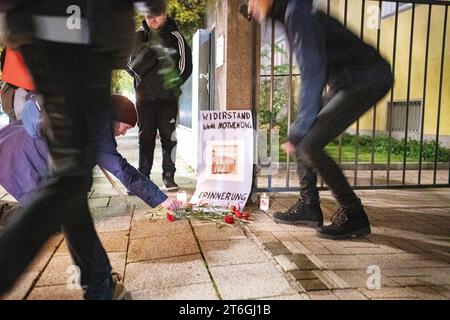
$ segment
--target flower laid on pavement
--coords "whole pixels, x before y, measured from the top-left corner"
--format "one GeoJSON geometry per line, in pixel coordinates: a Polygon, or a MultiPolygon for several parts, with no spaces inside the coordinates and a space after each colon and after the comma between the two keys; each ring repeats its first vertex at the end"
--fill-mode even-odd
{"type": "Polygon", "coordinates": [[[168,221],[173,222],[175,221],[175,218],[171,213],[167,212],[166,215],[168,221]]]}
{"type": "Polygon", "coordinates": [[[235,220],[233,216],[229,215],[228,215],[224,217],[224,220],[226,224],[230,224],[231,225],[235,224],[236,221],[235,220]]]}
{"type": "Polygon", "coordinates": [[[218,207],[214,207],[207,205],[203,205],[195,206],[189,205],[185,207],[173,212],[166,212],[166,217],[169,222],[173,222],[178,220],[187,219],[193,219],[207,221],[211,221],[216,223],[220,225],[230,226],[242,224],[246,224],[251,222],[251,217],[249,212],[244,213],[240,211],[235,207],[228,208],[218,207]]]}

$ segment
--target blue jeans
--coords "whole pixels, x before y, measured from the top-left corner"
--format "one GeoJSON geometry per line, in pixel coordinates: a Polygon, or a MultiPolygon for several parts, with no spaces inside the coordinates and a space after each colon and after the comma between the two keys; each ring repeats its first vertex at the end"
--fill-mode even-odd
{"type": "Polygon", "coordinates": [[[317,172],[329,187],[341,206],[350,207],[361,204],[340,168],[332,158],[328,156],[324,149],[330,142],[342,133],[366,112],[386,95],[393,85],[393,76],[388,62],[373,48],[367,45],[338,21],[319,10],[314,10],[312,0],[289,0],[282,21],[285,26],[289,41],[301,69],[301,82],[298,117],[296,123],[292,126],[289,140],[297,146],[298,174],[300,178],[301,192],[313,202],[318,201],[317,172]],[[328,84],[334,93],[329,101],[320,109],[323,89],[328,84]]]}

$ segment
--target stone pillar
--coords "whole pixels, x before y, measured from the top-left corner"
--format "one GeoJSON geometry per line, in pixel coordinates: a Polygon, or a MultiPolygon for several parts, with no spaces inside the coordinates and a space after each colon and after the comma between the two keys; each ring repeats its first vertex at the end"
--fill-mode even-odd
{"type": "Polygon", "coordinates": [[[253,46],[253,39],[256,35],[258,41],[260,35],[259,28],[254,22],[247,21],[239,12],[239,7],[246,1],[240,0],[216,0],[210,6],[208,16],[208,24],[209,28],[215,28],[215,41],[211,44],[215,46],[218,39],[223,36],[224,38],[224,64],[215,69],[215,110],[222,110],[252,109],[255,100],[254,96],[253,88],[258,88],[257,84],[260,77],[255,77],[253,69],[254,61],[257,63],[259,58],[259,49],[257,49],[256,61],[253,46]]]}
{"type": "Polygon", "coordinates": [[[226,61],[227,73],[227,108],[232,110],[237,109],[251,109],[252,85],[252,66],[253,62],[252,23],[246,20],[243,16],[239,14],[239,8],[243,1],[236,0],[228,0],[227,21],[226,61]]]}

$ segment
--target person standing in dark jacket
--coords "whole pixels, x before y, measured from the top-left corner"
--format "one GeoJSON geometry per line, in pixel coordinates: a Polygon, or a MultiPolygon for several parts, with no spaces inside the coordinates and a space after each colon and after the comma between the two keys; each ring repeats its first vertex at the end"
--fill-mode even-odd
{"type": "Polygon", "coordinates": [[[275,222],[287,224],[302,224],[319,227],[317,233],[319,237],[330,239],[342,239],[370,234],[371,230],[369,220],[360,200],[353,191],[339,166],[324,151],[325,146],[342,133],[361,116],[386,95],[393,85],[393,77],[389,63],[377,53],[375,49],[366,44],[336,20],[313,6],[313,0],[249,0],[248,14],[261,22],[268,18],[280,21],[285,27],[289,42],[300,66],[301,74],[300,108],[296,121],[293,125],[287,143],[283,146],[287,152],[296,154],[300,181],[300,198],[296,204],[286,212],[278,212],[273,215],[275,222]],[[320,174],[331,190],[341,207],[333,217],[331,226],[323,226],[323,216],[320,206],[316,171],[320,174]],[[322,107],[324,89],[328,85],[329,89],[327,103],[322,107]]]}
{"type": "Polygon", "coordinates": [[[181,86],[190,76],[192,72],[192,54],[189,46],[179,30],[174,20],[168,17],[165,5],[147,12],[137,35],[135,49],[129,60],[130,73],[134,77],[137,102],[139,137],[139,171],[146,176],[150,176],[153,163],[157,131],[161,139],[163,161],[162,165],[163,173],[163,183],[168,191],[176,191],[178,187],[174,180],[176,169],[175,163],[177,142],[176,135],[176,129],[178,114],[178,101],[181,94],[181,86]]]}

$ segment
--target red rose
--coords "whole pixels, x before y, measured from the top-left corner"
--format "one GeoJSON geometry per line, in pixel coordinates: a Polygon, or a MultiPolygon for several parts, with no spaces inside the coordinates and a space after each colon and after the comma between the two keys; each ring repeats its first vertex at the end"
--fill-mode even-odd
{"type": "Polygon", "coordinates": [[[250,217],[250,216],[249,212],[245,212],[245,217],[244,215],[245,220],[247,220],[248,221],[250,217]]]}
{"type": "Polygon", "coordinates": [[[173,222],[175,221],[175,217],[171,214],[168,212],[166,214],[167,219],[169,222],[173,222]]]}
{"type": "Polygon", "coordinates": [[[231,225],[235,224],[235,220],[234,220],[233,216],[229,215],[227,216],[225,216],[224,220],[226,224],[231,224],[231,225]]]}
{"type": "Polygon", "coordinates": [[[238,209],[234,206],[233,207],[232,205],[231,210],[234,214],[237,210],[238,209]]]}
{"type": "Polygon", "coordinates": [[[235,216],[239,219],[242,219],[243,217],[243,216],[242,212],[238,211],[236,211],[234,212],[235,216]]]}

